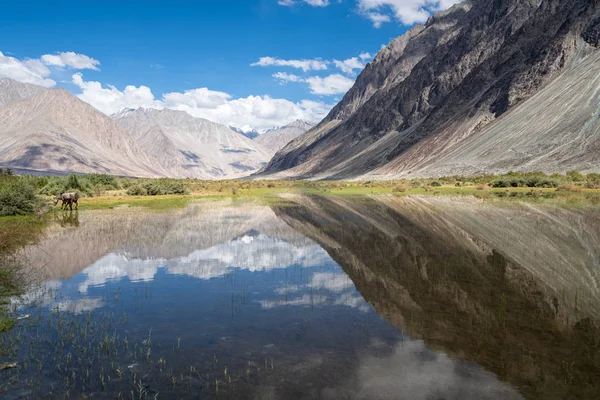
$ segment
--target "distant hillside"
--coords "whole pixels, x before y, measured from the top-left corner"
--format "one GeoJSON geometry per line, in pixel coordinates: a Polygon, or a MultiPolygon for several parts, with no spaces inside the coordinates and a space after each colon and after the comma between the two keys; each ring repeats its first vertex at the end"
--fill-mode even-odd
{"type": "Polygon", "coordinates": [[[233,131],[226,126],[203,119],[194,117],[183,111],[146,109],[128,110],[112,115],[113,120],[125,130],[144,153],[148,155],[152,161],[152,168],[160,171],[161,175],[181,177],[193,177],[206,179],[233,178],[247,175],[265,165],[272,154],[258,146],[251,140],[233,131]]]}
{"type": "Polygon", "coordinates": [[[274,128],[267,131],[254,139],[254,142],[259,143],[264,148],[274,153],[285,147],[290,142],[302,134],[313,128],[315,124],[310,122],[299,120],[297,120],[285,126],[274,128]]]}
{"type": "Polygon", "coordinates": [[[49,89],[34,85],[21,83],[8,79],[0,79],[0,165],[34,173],[103,173],[127,176],[154,177],[191,177],[207,179],[233,178],[248,175],[265,165],[273,153],[225,126],[192,116],[182,111],[164,110],[124,110],[110,118],[63,89],[49,89]]]}

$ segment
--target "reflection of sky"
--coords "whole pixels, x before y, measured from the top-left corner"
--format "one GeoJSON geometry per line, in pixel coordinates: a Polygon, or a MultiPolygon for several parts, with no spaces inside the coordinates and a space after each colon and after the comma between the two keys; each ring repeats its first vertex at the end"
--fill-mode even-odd
{"type": "Polygon", "coordinates": [[[327,380],[332,386],[320,392],[323,399],[418,399],[441,398],[455,399],[518,398],[515,393],[475,365],[457,361],[428,349],[423,342],[406,338],[390,351],[363,351],[364,345],[375,338],[394,344],[403,334],[377,315],[361,296],[350,279],[319,245],[306,241],[300,245],[259,234],[249,234],[212,247],[192,251],[186,256],[171,259],[135,257],[128,253],[111,253],[99,259],[83,271],[67,281],[52,281],[32,290],[13,305],[19,307],[33,303],[50,309],[77,315],[89,312],[93,315],[127,315],[126,335],[134,337],[141,331],[144,338],[150,328],[158,343],[181,336],[191,352],[211,354],[222,345],[232,346],[231,354],[242,354],[246,363],[246,353],[279,347],[278,362],[289,363],[284,367],[295,372],[304,356],[315,356],[322,360],[331,357],[329,373],[336,377],[339,360],[355,359],[359,353],[354,372],[341,379],[327,380]]]}
{"type": "Polygon", "coordinates": [[[362,357],[351,379],[339,386],[325,389],[322,394],[322,399],[337,399],[341,398],[357,400],[400,399],[415,400],[438,399],[476,400],[485,399],[522,399],[521,395],[510,386],[498,381],[495,376],[484,371],[481,367],[469,362],[451,359],[447,355],[430,350],[423,341],[407,339],[397,344],[389,355],[385,356],[368,354],[362,357]]]}
{"type": "Polygon", "coordinates": [[[309,267],[314,266],[319,266],[331,261],[327,253],[320,247],[316,245],[297,247],[287,242],[275,239],[262,235],[256,236],[244,236],[228,243],[219,244],[209,248],[195,251],[184,257],[173,259],[143,259],[130,257],[126,254],[110,254],[100,259],[82,272],[86,279],[80,284],[79,290],[85,294],[90,286],[101,286],[112,280],[126,278],[133,282],[147,282],[153,280],[159,268],[165,268],[168,273],[174,275],[185,275],[200,279],[208,279],[222,277],[235,268],[246,270],[253,272],[287,268],[291,266],[309,267]]]}
{"type": "Polygon", "coordinates": [[[47,282],[44,287],[33,290],[20,300],[17,305],[33,303],[57,310],[78,314],[105,306],[106,301],[98,296],[100,292],[103,296],[126,282],[161,287],[164,276],[182,276],[204,281],[220,280],[236,270],[259,275],[252,286],[257,296],[253,301],[264,310],[285,306],[344,306],[366,311],[370,309],[356,290],[351,280],[320,246],[311,243],[299,245],[260,234],[250,234],[204,249],[193,251],[186,256],[171,259],[134,257],[127,253],[111,253],[101,258],[69,280],[47,282]],[[292,272],[288,278],[287,273],[277,278],[263,278],[271,271],[287,269],[303,272],[292,272]],[[100,290],[110,285],[108,292],[100,290]]]}

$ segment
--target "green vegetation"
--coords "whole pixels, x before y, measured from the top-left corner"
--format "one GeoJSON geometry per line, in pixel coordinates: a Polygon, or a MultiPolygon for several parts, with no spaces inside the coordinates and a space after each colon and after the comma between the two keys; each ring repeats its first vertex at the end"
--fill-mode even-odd
{"type": "Polygon", "coordinates": [[[35,188],[28,178],[21,177],[13,175],[10,170],[0,170],[0,216],[28,215],[34,213],[40,209],[42,205],[36,194],[35,188]]]}
{"type": "Polygon", "coordinates": [[[132,185],[127,185],[127,194],[135,196],[153,196],[162,195],[183,194],[181,195],[189,194],[186,184],[179,180],[163,178],[159,179],[147,179],[141,180],[132,185]]]}
{"type": "Polygon", "coordinates": [[[24,284],[20,259],[16,254],[16,251],[23,246],[33,243],[40,237],[45,222],[33,216],[13,216],[0,218],[0,333],[13,327],[14,322],[9,316],[5,307],[10,297],[16,295],[20,294],[24,284]]]}

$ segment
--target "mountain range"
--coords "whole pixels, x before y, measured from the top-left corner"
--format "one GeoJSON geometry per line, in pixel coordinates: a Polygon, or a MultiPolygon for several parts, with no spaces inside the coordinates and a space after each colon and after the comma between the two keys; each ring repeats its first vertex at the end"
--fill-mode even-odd
{"type": "Polygon", "coordinates": [[[249,127],[231,128],[175,110],[125,109],[109,117],[63,89],[52,89],[0,79],[0,165],[33,172],[58,173],[100,173],[146,177],[188,177],[206,179],[238,178],[255,173],[254,177],[306,179],[377,179],[453,175],[476,175],[514,171],[564,172],[571,170],[600,173],[600,2],[592,0],[468,0],[429,18],[425,25],[418,24],[383,48],[358,76],[353,86],[319,125],[299,121],[261,133],[249,127]]]}
{"type": "Polygon", "coordinates": [[[563,172],[567,170],[600,171],[600,2],[591,0],[469,0],[431,17],[425,25],[417,25],[382,49],[358,77],[354,85],[321,123],[280,150],[258,176],[286,178],[338,179],[359,177],[381,179],[412,176],[469,175],[498,172],[542,170],[548,172],[563,172]]]}
{"type": "MultiPolygon", "coordinates": [[[[104,173],[125,176],[156,177],[185,177],[207,179],[239,178],[256,171],[267,163],[277,149],[286,144],[275,138],[276,133],[269,133],[270,140],[267,147],[223,125],[192,116],[186,112],[167,109],[125,109],[109,117],[79,99],[64,89],[49,89],[8,79],[0,79],[0,165],[35,173],[63,173],[67,172],[88,173],[104,173]]],[[[292,138],[301,133],[298,123],[288,128],[281,128],[283,136],[292,138]]]]}
{"type": "Polygon", "coordinates": [[[290,142],[309,130],[313,128],[316,124],[302,120],[297,120],[283,127],[276,127],[268,130],[262,134],[254,138],[253,140],[264,148],[274,153],[285,147],[290,142]]]}

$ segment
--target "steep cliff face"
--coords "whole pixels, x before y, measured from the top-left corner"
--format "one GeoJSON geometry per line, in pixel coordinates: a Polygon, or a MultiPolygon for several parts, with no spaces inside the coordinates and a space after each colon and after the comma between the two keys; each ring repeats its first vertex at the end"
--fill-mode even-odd
{"type": "Polygon", "coordinates": [[[511,169],[544,169],[555,172],[568,166],[585,170],[598,170],[598,98],[600,94],[600,80],[591,79],[600,75],[600,65],[597,61],[600,24],[600,4],[592,0],[472,0],[456,6],[431,18],[424,27],[417,26],[382,50],[358,78],[355,85],[322,123],[281,150],[267,166],[264,173],[293,177],[346,178],[368,174],[380,177],[427,174],[493,172],[511,169]],[[511,152],[511,142],[502,137],[514,130],[516,121],[527,121],[527,126],[518,128],[520,138],[528,148],[526,152],[510,158],[496,159],[497,154],[511,152]],[[543,110],[562,117],[549,121],[539,115],[543,110]],[[540,137],[539,124],[557,133],[540,137]],[[568,121],[570,129],[559,134],[559,121],[568,121]],[[577,84],[578,99],[573,103],[569,89],[577,84]],[[542,156],[549,152],[559,157],[548,163],[542,156]],[[471,144],[484,137],[487,147],[471,144]],[[562,102],[570,100],[569,112],[565,112],[562,102]],[[579,79],[587,70],[590,75],[585,79],[579,79]],[[551,101],[553,94],[565,95],[551,101]],[[508,117],[519,111],[519,117],[508,117]]]}

